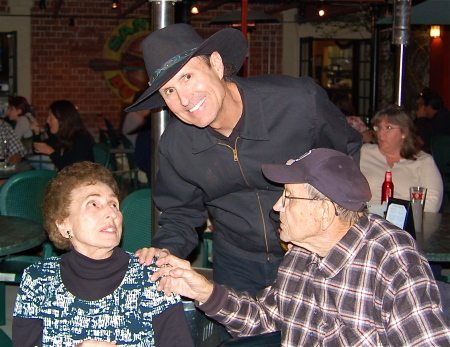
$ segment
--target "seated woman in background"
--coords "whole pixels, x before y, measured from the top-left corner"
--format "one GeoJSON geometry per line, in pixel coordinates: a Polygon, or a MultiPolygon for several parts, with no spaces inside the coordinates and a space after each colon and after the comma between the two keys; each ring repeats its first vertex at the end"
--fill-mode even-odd
{"type": "Polygon", "coordinates": [[[46,122],[48,124],[50,133],[47,139],[41,140],[41,128],[37,122],[32,124],[32,128],[35,136],[34,137],[33,147],[36,154],[41,154],[48,155],[59,172],[65,167],[76,162],[85,161],[94,161],[93,147],[95,143],[93,138],[82,121],[79,113],[75,107],[70,101],[64,100],[52,102],[46,122]]]}
{"type": "Polygon", "coordinates": [[[157,290],[157,283],[150,281],[150,277],[158,268],[154,265],[141,265],[138,258],[118,247],[122,233],[122,215],[119,209],[119,192],[117,184],[109,170],[98,164],[89,162],[80,162],[64,168],[48,185],[43,204],[44,225],[55,247],[70,251],[59,257],[54,257],[38,262],[25,270],[17,297],[13,317],[13,342],[15,346],[91,346],[95,340],[99,346],[193,346],[192,339],[179,295],[166,296],[157,290]]]}
{"type": "Polygon", "coordinates": [[[409,187],[414,186],[422,186],[428,189],[424,208],[425,212],[439,212],[443,196],[443,184],[441,176],[432,156],[420,150],[420,146],[412,119],[405,109],[396,105],[392,105],[380,111],[372,118],[371,122],[377,135],[377,144],[364,144],[361,149],[360,169],[368,180],[372,193],[372,199],[368,204],[381,205],[381,191],[385,176],[385,172],[389,170],[392,172],[392,178],[394,186],[394,198],[410,201],[410,194],[409,187]]]}
{"type": "Polygon", "coordinates": [[[7,115],[10,121],[15,122],[14,131],[17,137],[22,143],[29,153],[32,149],[33,133],[31,127],[32,123],[36,122],[36,120],[32,114],[32,109],[26,98],[20,96],[16,96],[9,99],[8,104],[7,115]]]}

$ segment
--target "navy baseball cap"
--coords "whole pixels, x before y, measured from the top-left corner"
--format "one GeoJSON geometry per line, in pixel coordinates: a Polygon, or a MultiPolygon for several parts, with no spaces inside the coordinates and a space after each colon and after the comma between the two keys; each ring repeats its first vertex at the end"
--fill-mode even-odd
{"type": "Polygon", "coordinates": [[[297,159],[289,161],[285,165],[273,164],[262,164],[262,170],[265,176],[273,182],[286,184],[307,183],[315,188],[332,201],[345,208],[352,211],[361,211],[366,207],[366,203],[371,200],[371,191],[368,183],[365,177],[361,172],[358,166],[350,156],[336,150],[323,148],[317,148],[309,151],[297,159]]]}

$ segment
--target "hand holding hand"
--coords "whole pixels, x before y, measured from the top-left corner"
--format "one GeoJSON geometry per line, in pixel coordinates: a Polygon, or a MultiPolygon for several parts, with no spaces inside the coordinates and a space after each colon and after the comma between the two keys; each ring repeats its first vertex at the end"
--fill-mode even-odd
{"type": "Polygon", "coordinates": [[[189,262],[178,258],[172,255],[159,258],[155,264],[161,268],[153,274],[151,278],[152,282],[161,279],[157,289],[164,292],[168,297],[173,292],[200,302],[204,302],[208,300],[213,291],[214,285],[202,275],[193,270],[189,262]]]}
{"type": "Polygon", "coordinates": [[[34,142],[33,145],[34,152],[40,154],[48,155],[52,154],[55,150],[52,147],[45,143],[41,142],[34,142]]]}

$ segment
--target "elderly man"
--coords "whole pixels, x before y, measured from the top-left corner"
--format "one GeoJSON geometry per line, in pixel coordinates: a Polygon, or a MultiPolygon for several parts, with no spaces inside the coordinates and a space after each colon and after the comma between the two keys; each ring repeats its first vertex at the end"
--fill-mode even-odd
{"type": "Polygon", "coordinates": [[[293,244],[280,265],[276,281],[257,295],[256,300],[247,293],[211,283],[191,269],[188,262],[170,256],[159,258],[157,265],[167,265],[154,274],[152,281],[164,275],[158,287],[168,293],[172,291],[197,300],[196,304],[209,316],[223,324],[235,336],[253,335],[281,330],[282,346],[417,346],[450,346],[450,330],[441,308],[439,292],[427,261],[410,235],[378,216],[362,212],[371,196],[369,185],[357,166],[349,156],[330,149],[316,149],[284,165],[263,165],[263,173],[272,181],[285,184],[284,192],[273,208],[280,213],[280,236],[283,241],[293,244]]]}
{"type": "Polygon", "coordinates": [[[221,30],[204,41],[188,24],[175,24],[151,33],[143,42],[143,54],[151,84],[143,95],[128,111],[168,106],[174,115],[161,137],[158,153],[159,170],[153,192],[154,202],[161,211],[160,227],[151,244],[159,249],[150,249],[148,263],[163,249],[179,257],[186,257],[198,244],[197,228],[204,224],[209,213],[214,224],[214,281],[255,294],[272,283],[284,254],[269,214],[281,190],[280,186],[267,181],[261,173],[262,163],[283,163],[293,156],[316,147],[332,148],[359,158],[361,135],[349,126],[343,115],[328,98],[326,92],[307,76],[299,79],[280,75],[271,75],[242,78],[235,75],[242,65],[247,51],[246,40],[240,31],[230,28],[221,30]]]}

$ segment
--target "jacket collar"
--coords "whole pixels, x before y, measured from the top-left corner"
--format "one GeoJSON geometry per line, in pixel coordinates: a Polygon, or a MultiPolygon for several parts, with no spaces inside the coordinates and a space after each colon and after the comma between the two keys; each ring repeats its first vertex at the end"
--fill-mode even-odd
{"type": "MultiPolygon", "coordinates": [[[[245,123],[240,136],[245,139],[257,141],[265,141],[269,140],[269,135],[265,119],[266,119],[260,97],[256,88],[249,78],[243,78],[235,76],[230,80],[237,84],[243,101],[243,117],[245,117],[245,123]]],[[[216,139],[206,128],[200,129],[192,125],[188,131],[192,131],[193,139],[193,146],[192,150],[194,154],[199,153],[217,145],[216,139]]]]}

